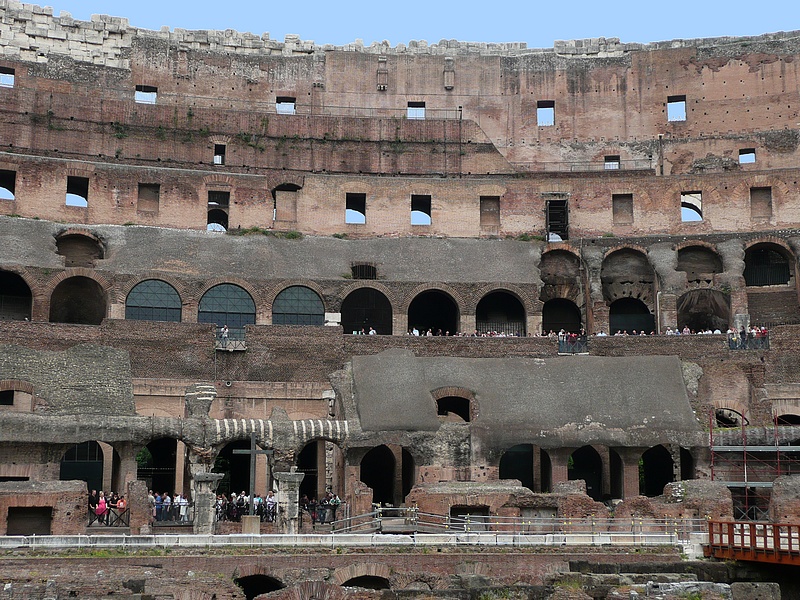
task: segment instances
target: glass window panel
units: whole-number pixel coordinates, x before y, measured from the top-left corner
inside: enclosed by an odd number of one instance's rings
[[[249,293],[242,288],[232,284],[220,284],[207,291],[202,298],[199,305],[198,322],[203,323],[213,323],[219,326],[228,325],[229,329],[242,328],[248,324],[255,324],[255,304]]]
[[[128,295],[126,302],[126,319],[133,320],[166,321],[181,322],[181,301],[177,292],[171,285],[159,280],[145,280],[134,287]]]
[[[324,305],[319,296],[312,289],[302,286],[292,286],[279,293],[273,304],[273,324],[284,325],[324,325]]]

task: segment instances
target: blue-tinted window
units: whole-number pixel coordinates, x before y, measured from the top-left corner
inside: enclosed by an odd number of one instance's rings
[[[221,327],[226,325],[230,328],[242,328],[248,324],[255,324],[255,304],[251,296],[241,287],[231,284],[220,284],[207,291],[201,299],[199,306],[198,323],[214,323]]]
[[[145,280],[136,285],[130,292],[126,300],[126,319],[131,320],[164,321],[181,322],[181,300],[176,290],[166,282],[158,280]]]
[[[273,310],[272,323],[279,325],[324,325],[324,305],[319,296],[311,289],[301,286],[292,286],[279,293],[273,304]]]

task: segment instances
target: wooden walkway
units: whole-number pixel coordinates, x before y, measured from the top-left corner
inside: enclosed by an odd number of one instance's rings
[[[753,522],[734,522],[708,521],[709,533],[708,544],[704,548],[704,556],[725,559],[793,565],[800,565],[800,525]]]

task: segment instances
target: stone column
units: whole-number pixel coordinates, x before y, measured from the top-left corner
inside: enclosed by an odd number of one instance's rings
[[[471,334],[476,328],[476,314],[462,314],[460,318],[460,331],[467,334]],[[457,332],[450,332],[452,336]]]
[[[575,448],[559,448],[555,449],[547,449],[546,451],[550,458],[551,464],[551,489],[554,489],[557,484],[565,482],[569,480],[568,463],[570,455],[574,452]]]
[[[591,324],[591,328],[587,328],[588,333],[596,333],[601,330],[611,334],[609,327],[609,318],[608,307],[603,296],[602,282],[601,278],[603,255],[602,249],[595,247],[584,247],[582,253],[582,258],[586,267],[585,278],[587,289],[584,293],[585,301],[586,325]]]
[[[641,448],[614,448],[621,460],[623,467],[623,499],[629,499],[640,495],[639,484],[639,461],[644,450]]]
[[[299,529],[298,525],[299,513],[299,492],[300,486],[305,474],[296,472],[294,466],[291,472],[278,472],[274,473],[274,477],[277,483],[278,512],[277,519],[278,526],[281,533],[293,535],[298,533]]]
[[[221,473],[201,472],[194,472],[199,465],[191,464],[192,475],[194,510],[193,533],[204,535],[213,535],[215,531],[216,488],[220,480],[225,476]]]

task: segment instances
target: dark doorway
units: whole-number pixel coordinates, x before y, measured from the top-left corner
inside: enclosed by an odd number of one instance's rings
[[[780,426],[783,425],[787,426],[800,425],[800,415],[794,414],[783,414],[775,417],[775,423]]]
[[[561,298],[557,298],[546,301],[542,310],[542,328],[545,333],[552,331],[558,332],[562,329],[568,332],[578,333],[580,332],[582,320],[580,310],[575,303],[569,300]]]
[[[727,330],[730,317],[730,296],[726,295],[719,291],[707,289],[701,289],[688,292],[679,298],[677,302],[678,318],[678,326],[680,330],[687,326],[693,333],[707,330],[718,330],[722,332]]]
[[[60,465],[59,480],[84,480],[87,484],[87,491],[93,489],[98,491],[103,489],[103,473],[104,457],[102,449],[96,441],[87,441],[71,447],[63,456]]]
[[[401,454],[402,460],[402,499],[405,503],[405,498],[410,492],[416,481],[416,472],[414,459],[410,452],[404,447]]]
[[[663,492],[665,485],[674,481],[674,462],[668,450],[663,445],[658,445],[644,452],[640,464],[640,494],[646,496],[651,497],[660,496]]]
[[[695,478],[694,458],[689,450],[685,448],[680,448],[680,474],[681,480],[690,480]]]
[[[702,246],[690,246],[678,250],[678,261],[676,270],[686,272],[688,283],[709,285],[713,284],[713,274],[722,273],[723,267],[721,259],[717,253],[710,249]]]
[[[341,309],[343,331],[348,334],[359,332],[363,329],[367,332],[372,326],[379,335],[392,335],[392,310],[390,302],[383,293],[372,288],[359,288],[348,295],[343,302]]]
[[[437,407],[437,414],[440,421],[453,422],[471,422],[471,417],[470,402],[467,398],[452,396],[440,398],[436,401]]]
[[[626,332],[632,334],[635,330],[638,334],[643,331],[648,334],[655,331],[655,319],[644,302],[635,298],[625,297],[615,301],[610,305],[609,316],[610,333],[613,334],[619,331]]]
[[[148,488],[160,493],[167,492],[171,495],[176,492],[175,485],[177,450],[177,440],[169,438],[162,438],[151,442],[137,454],[137,479],[147,482]]]
[[[593,499],[598,501],[602,499],[602,460],[598,452],[592,446],[585,446],[572,453],[568,462],[568,480],[584,480],[586,483],[587,494]]]
[[[0,320],[31,320],[32,298],[32,294],[29,287],[22,277],[17,274],[5,271],[0,271]]]
[[[342,587],[356,587],[375,590],[390,589],[390,582],[386,578],[372,575],[364,575],[352,578],[342,583]]]
[[[300,486],[300,495],[306,494],[309,499],[315,498],[320,499],[319,495],[325,490],[320,488],[318,481],[320,471],[319,458],[319,445],[325,443],[318,440],[314,440],[305,445],[299,454],[296,461],[298,471],[306,474]],[[324,463],[321,470],[324,474]]]
[[[519,480],[524,487],[534,491],[534,446],[530,444],[520,444],[510,448],[503,453],[499,465],[499,477],[501,480],[508,479],[514,479]]]
[[[747,249],[745,253],[745,264],[744,277],[746,286],[788,285],[792,275],[791,261],[786,256],[786,250],[774,244],[765,243],[755,245]]]
[[[381,445],[370,450],[362,459],[360,465],[361,481],[368,486],[373,489],[373,502],[385,505],[394,505],[395,459],[391,450],[386,445]]]
[[[99,325],[106,316],[107,296],[102,287],[95,281],[86,277],[79,276],[66,279],[59,283],[53,292],[50,302],[50,322],[95,325]]]
[[[418,329],[421,336],[430,329],[434,335],[440,332],[453,334],[459,330],[459,312],[455,301],[446,293],[436,290],[421,292],[410,304],[408,314],[408,327]]]
[[[250,486],[250,457],[246,454],[233,454],[233,450],[250,450],[250,441],[234,441],[226,445],[220,452],[215,461],[212,471],[218,473],[223,473],[225,477],[218,483],[217,493],[229,495],[233,493],[239,494],[242,490],[249,494]]]
[[[476,308],[476,327],[480,333],[496,332],[525,337],[526,333],[525,310],[519,299],[507,292],[497,291],[488,294],[481,299]]]
[[[59,237],[56,241],[57,253],[65,257],[64,260],[65,267],[83,267],[92,268],[96,260],[104,258],[103,247],[98,241],[88,236],[77,234],[70,234]]]
[[[6,535],[12,536],[29,535],[51,535],[52,511],[52,507],[8,507],[7,531]]]
[[[279,590],[285,587],[283,583],[277,579],[264,575],[257,574],[234,579],[234,583],[241,588],[247,600],[252,600],[259,595],[266,594]]]

